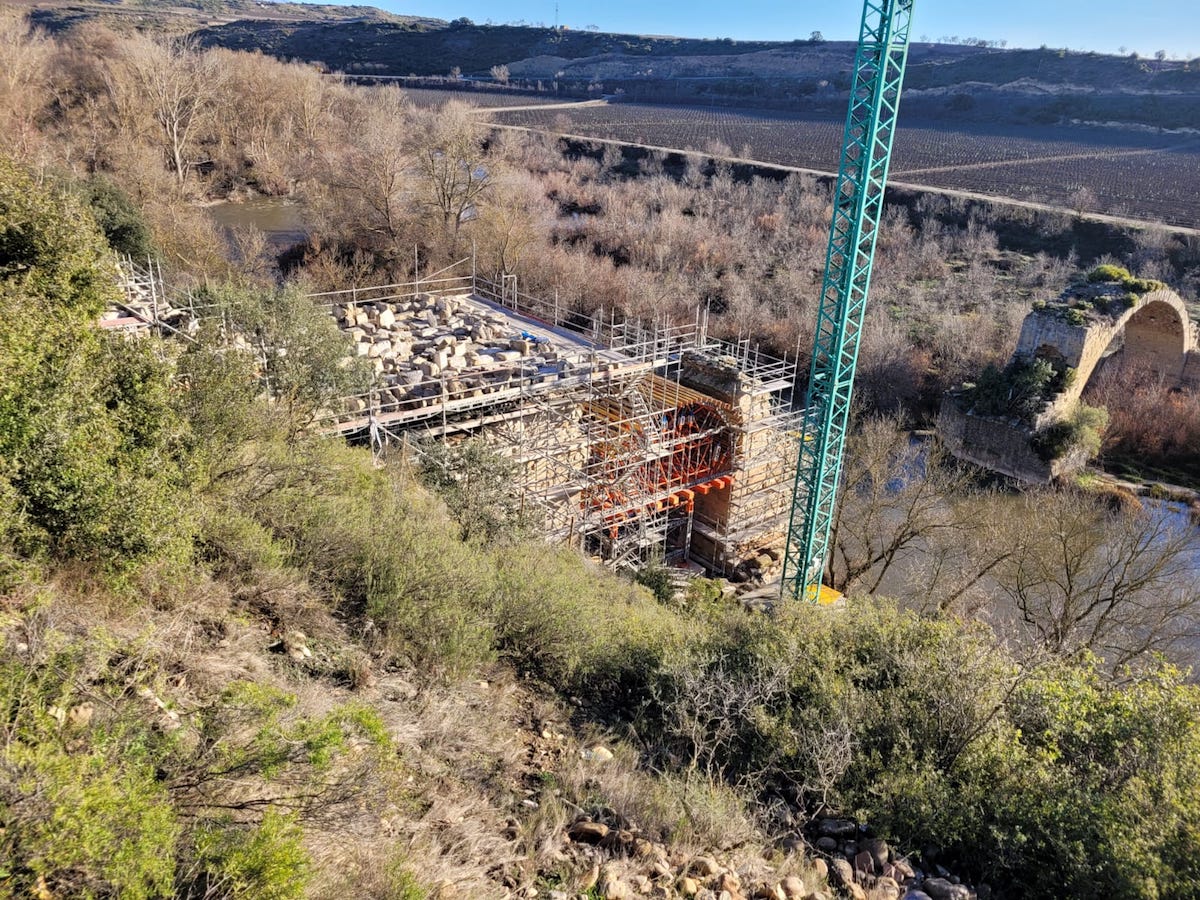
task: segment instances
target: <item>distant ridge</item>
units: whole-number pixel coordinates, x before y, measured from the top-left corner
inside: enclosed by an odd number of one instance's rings
[[[607,95],[637,101],[801,110],[839,114],[843,107],[853,60],[854,43],[822,40],[744,41],[653,36],[511,25],[478,25],[463,17],[452,21],[388,13],[371,6],[343,6],[251,0],[183,0],[169,5],[131,0],[16,0],[29,9],[36,24],[58,31],[94,19],[118,29],[193,33],[201,45],[262,52],[286,60],[299,59],[356,77],[386,76],[461,77],[477,82],[490,80],[492,67],[505,66],[512,86],[570,98]],[[1036,124],[1103,123],[1107,125],[1171,130],[1192,127],[1200,120],[1200,60],[1186,62],[1051,49],[1001,49],[976,45],[917,43],[911,48],[906,85],[906,116],[949,122]]]
[[[265,0],[171,0],[167,2],[148,2],[141,0],[5,0],[9,5],[27,9],[33,22],[52,32],[59,32],[88,21],[99,21],[119,31],[133,30],[184,33],[200,28],[245,20],[270,22],[282,26],[340,22],[387,22],[397,24],[421,23],[431,26],[446,25],[442,20],[398,15],[367,5],[343,5]]]

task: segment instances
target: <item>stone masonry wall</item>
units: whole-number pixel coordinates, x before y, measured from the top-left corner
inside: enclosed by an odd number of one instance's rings
[[[1055,398],[1054,408],[1067,409],[1080,396],[1100,360],[1117,340],[1123,337],[1124,345],[1121,351],[1127,360],[1134,361],[1172,380],[1181,381],[1191,365],[1190,355],[1198,350],[1196,333],[1181,299],[1170,290],[1160,290],[1145,295],[1132,307],[1119,316],[1089,314],[1084,325],[1073,325],[1055,309],[1035,310],[1026,316],[1013,358],[1051,357],[1075,370],[1077,375],[1070,388]]]
[[[938,418],[937,430],[940,437],[952,454],[956,457],[1025,482],[1048,483],[1061,476],[1082,467],[1087,461],[1078,454],[1071,454],[1050,463],[1043,461],[1030,446],[1033,430],[1018,421],[972,415],[962,410],[953,396],[944,399]]]

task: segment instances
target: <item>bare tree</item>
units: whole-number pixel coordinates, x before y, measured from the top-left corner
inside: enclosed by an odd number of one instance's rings
[[[147,102],[160,129],[167,160],[180,185],[185,184],[191,164],[189,157],[194,148],[193,143],[204,116],[212,108],[226,75],[213,55],[197,51],[188,40],[175,38],[160,42],[144,37],[134,37],[125,44],[122,62],[131,79],[132,86]]]
[[[490,68],[490,73],[494,80],[503,85],[507,85],[509,81],[510,73],[507,65],[497,65]]]
[[[998,594],[1009,600],[1026,635],[1052,653],[1067,656],[1088,650],[1098,653],[1114,666],[1121,666],[1151,652],[1167,651],[1183,640],[1200,636],[1196,615],[1200,607],[1200,577],[1195,570],[1200,544],[1190,529],[1158,510],[1110,510],[1088,495],[1072,490],[1037,490],[1022,496],[1006,537],[1012,552],[996,570]]]
[[[846,593],[904,592],[920,598],[915,605],[927,611],[958,609],[969,594],[981,587],[986,577],[1010,551],[989,539],[986,497],[972,491],[970,473],[947,458],[939,444],[913,442],[895,415],[867,418],[849,441],[843,477],[845,486],[833,525],[827,583]]]
[[[327,127],[332,118],[333,109],[339,99],[344,100],[344,89],[332,84],[312,68],[295,70],[293,112],[299,137],[305,143],[306,154],[315,154],[318,144],[329,141]]]
[[[54,43],[39,30],[31,30],[25,17],[4,9],[0,14],[0,122],[4,123],[0,131],[0,142],[16,145],[22,152],[35,128],[37,116],[48,99],[47,87],[50,61],[55,50]]]
[[[498,179],[491,200],[479,221],[475,232],[480,258],[497,275],[506,275],[516,272],[525,258],[545,241],[537,214],[541,213],[540,220],[553,222],[553,211],[540,191],[537,181],[529,175],[511,174],[502,179]]]
[[[1098,208],[1099,202],[1097,197],[1094,191],[1087,187],[1081,187],[1072,193],[1069,200],[1071,207],[1075,212],[1077,216],[1081,216],[1086,213],[1093,212]]]
[[[321,179],[330,193],[326,205],[334,222],[354,222],[354,227],[370,235],[394,256],[406,231],[414,194],[413,161],[410,143],[412,109],[398,89],[389,87],[372,91],[366,104],[346,111],[345,125],[349,144],[348,153],[330,148],[323,162]]]
[[[228,90],[223,90],[218,100],[221,121],[211,130],[230,153],[229,164],[236,170],[247,167],[260,188],[273,192],[285,192],[288,180],[287,166],[298,142],[299,114],[303,109],[304,75],[311,71],[281,63],[268,57],[221,50],[209,51],[228,80]]]
[[[746,742],[752,740],[761,721],[760,712],[775,702],[786,692],[789,673],[788,661],[781,656],[768,664],[747,667],[720,651],[683,658],[673,664],[667,684],[656,699],[662,705],[667,733],[687,757],[685,769],[703,774],[711,781],[723,780],[733,774],[727,770],[733,760],[745,755]],[[765,772],[766,766],[760,761],[761,769],[737,773],[739,777],[752,783]]]
[[[417,132],[425,134],[416,152],[416,166],[423,180],[424,207],[438,216],[445,231],[455,237],[466,220],[477,211],[476,206],[490,186],[492,179],[485,156],[481,131],[472,115],[471,107],[458,103],[448,103],[442,110],[422,114]]]

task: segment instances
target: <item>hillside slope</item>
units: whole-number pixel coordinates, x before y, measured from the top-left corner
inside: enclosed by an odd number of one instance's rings
[[[355,76],[448,76],[453,68],[474,79],[488,79],[492,67],[507,66],[514,86],[572,97],[605,93],[648,102],[675,102],[794,109],[799,104],[841,115],[853,60],[853,43],[821,40],[735,41],[726,38],[696,39],[504,25],[478,25],[463,17],[452,21],[387,13],[371,6],[241,0],[186,0],[170,5],[124,0],[13,0],[37,25],[55,33],[92,20],[116,29],[194,35],[202,46],[262,52],[284,60],[300,59]],[[911,46],[907,78],[906,115],[943,121],[1012,123],[1099,122],[1172,129],[1193,128],[1200,119],[1200,64],[1049,49],[1006,50],[993,47],[920,43]]]
[[[366,5],[344,5],[298,2],[260,2],[256,0],[176,0],[170,3],[149,3],[136,0],[11,0],[9,5],[27,10],[33,23],[52,32],[59,32],[88,21],[98,21],[119,31],[136,30],[167,33],[187,33],[197,28],[243,20],[259,20],[280,24],[298,24],[326,22],[367,21],[399,23],[419,22],[431,26],[444,24],[441,20],[397,15]]]
[[[855,47],[850,42],[703,40],[593,32],[557,31],[549,28],[476,25],[465,19],[449,23],[361,21],[290,24],[244,20],[202,29],[196,34],[203,45],[265,52],[283,59],[318,61],[330,69],[358,75],[445,76],[456,66],[469,76],[486,77],[492,66],[506,65],[515,83],[575,96],[600,87],[636,100],[740,104],[752,97],[755,106],[793,106],[798,98],[835,111],[844,103]],[[907,78],[906,113],[963,121],[1050,122],[1064,120],[1113,121],[1168,128],[1193,127],[1200,119],[1200,68],[1192,64],[1046,49],[1010,50],[961,45],[916,44],[911,51]]]

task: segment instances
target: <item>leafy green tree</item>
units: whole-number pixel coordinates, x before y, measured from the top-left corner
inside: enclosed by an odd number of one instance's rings
[[[145,260],[154,254],[154,248],[150,230],[141,212],[124,191],[108,178],[98,175],[90,179],[82,187],[81,191],[110,247],[118,254],[131,257],[135,260]]]
[[[461,528],[463,540],[482,540],[493,542],[518,533],[524,524],[519,505],[518,477],[515,465],[492,449],[480,438],[452,445],[436,440],[427,442],[422,448],[420,457],[422,477],[426,484],[442,496]]]
[[[636,582],[648,588],[660,602],[668,602],[673,598],[675,591],[675,586],[671,571],[660,558],[655,558],[648,561],[637,570],[635,577]]]
[[[107,244],[79,196],[53,184],[36,180],[9,160],[0,160],[0,316],[6,324],[0,335],[0,497],[12,513],[0,527],[0,539],[24,553],[46,552],[97,561],[114,570],[162,557],[182,558],[188,551],[190,526],[179,455],[182,427],[171,406],[168,366],[153,353],[150,342],[126,342],[102,336],[94,323],[105,304],[116,299],[115,267]]]
[[[341,333],[327,310],[314,304],[297,285],[268,289],[228,284],[209,291],[221,316],[225,333],[222,337],[210,332],[210,352],[222,354],[221,341],[243,348],[272,408],[280,414],[293,432],[310,425],[317,414],[345,396],[366,391],[372,376],[364,361],[349,357],[349,339]]]

